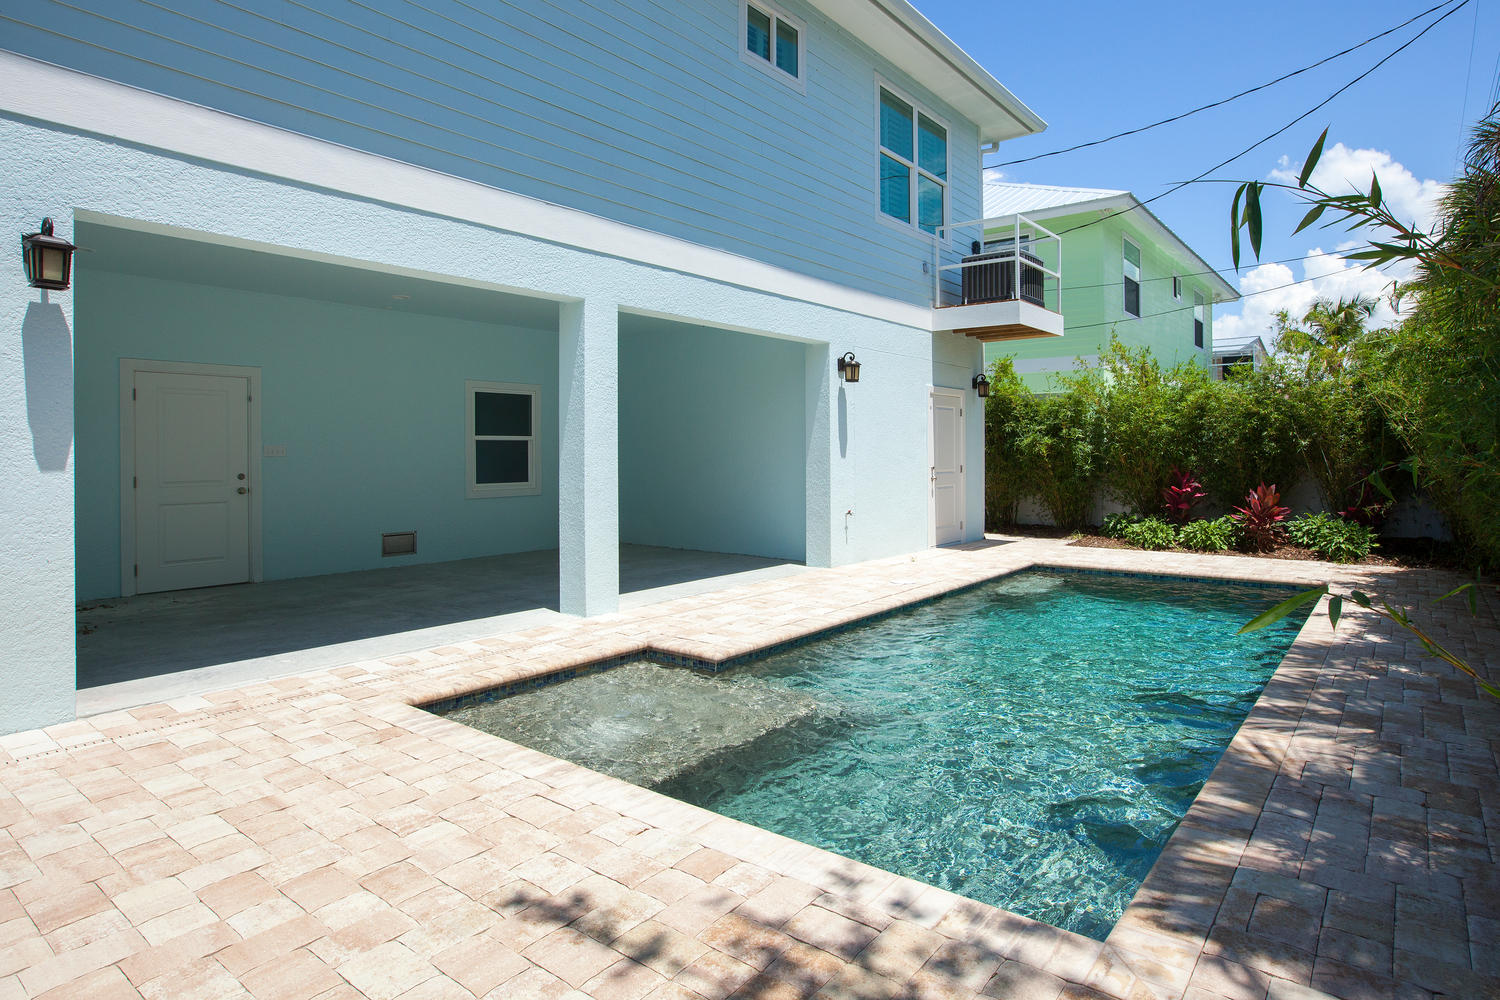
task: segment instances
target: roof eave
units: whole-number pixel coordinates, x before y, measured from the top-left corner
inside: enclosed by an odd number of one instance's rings
[[[809,0],[815,6],[850,33],[951,105],[978,127],[981,143],[992,143],[1044,131],[1048,124],[906,0]]]

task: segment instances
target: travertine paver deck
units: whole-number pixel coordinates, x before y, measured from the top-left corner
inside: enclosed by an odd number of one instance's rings
[[[1122,920],[1103,944],[805,846],[460,726],[410,706],[646,646],[723,659],[1035,563],[1308,583],[1351,579],[1411,605],[1448,589],[1451,579],[1426,572],[1355,573],[1317,564],[1122,552],[1025,539],[815,572],[574,623],[121,712],[0,739],[0,1000],[21,996],[335,998],[593,997],[674,1000],[799,997],[1245,998],[1500,996],[1500,819],[1494,735],[1500,709],[1376,617],[1352,608],[1335,636],[1321,614],[1310,621]],[[1423,610],[1444,642],[1491,667],[1500,648],[1492,605],[1472,620],[1458,604]]]

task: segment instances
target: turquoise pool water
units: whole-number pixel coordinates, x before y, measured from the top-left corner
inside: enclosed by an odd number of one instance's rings
[[[649,672],[610,671],[468,710],[470,724],[625,777],[722,814],[1080,933],[1102,939],[1117,920],[1305,620],[1305,614],[1250,636],[1235,636],[1238,627],[1282,596],[1279,590],[1215,583],[1030,570],[704,679],[707,684],[652,684]],[[629,765],[631,740],[673,757],[672,776],[654,783]],[[736,732],[716,746],[718,717],[735,716]]]

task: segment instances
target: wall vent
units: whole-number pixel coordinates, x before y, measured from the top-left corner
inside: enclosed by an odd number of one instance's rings
[[[384,557],[415,554],[417,550],[415,531],[382,533],[382,553]]]

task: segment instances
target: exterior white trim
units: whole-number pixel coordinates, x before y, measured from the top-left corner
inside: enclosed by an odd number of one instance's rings
[[[318,188],[525,236],[924,330],[931,308],[863,291],[758,261],[436,171],[284,130],[8,52],[0,50],[0,112],[7,113]]]
[[[261,368],[255,367],[159,361],[124,357],[120,363],[120,516],[121,596],[136,595],[136,577],[135,458],[134,383],[137,372],[151,372],[246,378],[249,386],[248,431],[249,553],[251,582],[261,582],[263,578],[262,542],[262,503]]]
[[[1100,355],[1087,355],[1081,356],[1071,355],[1032,359],[1014,359],[1012,363],[1016,373],[1020,375],[1067,371],[1072,371],[1080,361],[1089,366],[1097,366]]]
[[[465,440],[467,484],[466,496],[470,499],[505,497],[540,494],[538,450],[540,446],[540,385],[508,383],[479,380],[465,380],[466,431]],[[474,401],[476,392],[501,393],[530,396],[531,435],[524,437],[486,439],[524,440],[528,442],[528,477],[526,483],[482,484],[477,483],[477,459],[474,445],[478,438],[476,434]]]

